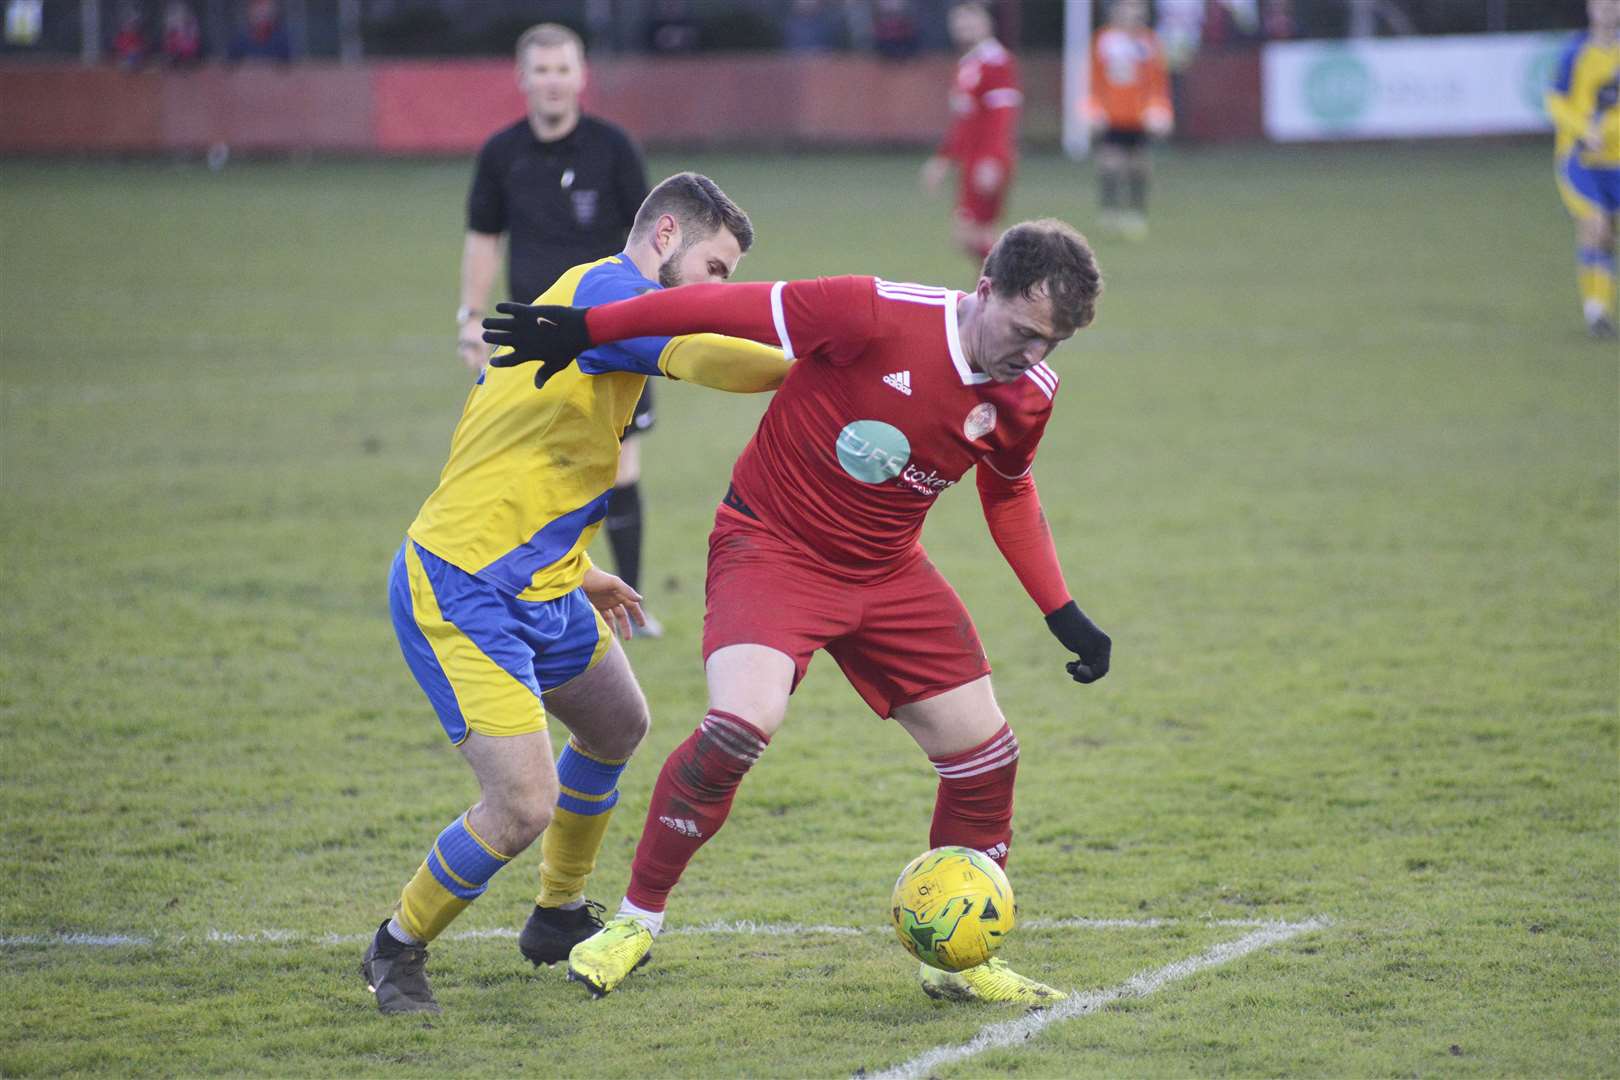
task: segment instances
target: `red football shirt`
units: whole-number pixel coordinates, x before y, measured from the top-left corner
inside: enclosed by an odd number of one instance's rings
[[[1016,155],[1016,129],[1019,112],[1023,99],[1016,60],[1008,50],[994,39],[989,39],[968,52],[959,60],[950,95],[953,120],[938,153],[965,166],[985,158],[994,158],[1009,164]]]
[[[771,293],[776,335],[795,362],[733,470],[733,488],[766,526],[858,581],[878,579],[915,554],[924,519],[936,498],[979,462],[1010,480],[1029,473],[1059,381],[1044,361],[1011,384],[1000,384],[970,368],[958,340],[957,291],[860,277],[841,277],[779,284]]]

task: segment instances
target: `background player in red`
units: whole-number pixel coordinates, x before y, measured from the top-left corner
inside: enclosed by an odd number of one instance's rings
[[[1138,240],[1146,235],[1146,206],[1151,174],[1148,140],[1167,137],[1174,126],[1170,83],[1164,48],[1147,22],[1146,0],[1115,0],[1109,5],[1107,21],[1093,39],[1089,96],[1084,104],[1090,124],[1097,137],[1096,164],[1102,225]]]
[[[924,164],[921,180],[928,191],[938,190],[953,163],[959,170],[959,188],[953,223],[953,240],[978,265],[985,258],[996,238],[997,225],[1016,167],[1018,119],[1023,98],[1016,60],[995,37],[990,14],[982,3],[968,2],[955,5],[950,11],[948,24],[953,43],[965,51],[958,63],[950,96],[953,120],[937,153]]]
[[[487,340],[516,349],[496,365],[544,359],[538,380],[593,344],[649,335],[715,331],[780,345],[795,363],[739,459],[711,536],[704,643],[710,709],[700,725],[667,759],[657,780],[620,916],[572,951],[569,975],[606,994],[646,959],[671,891],[698,848],[722,826],[740,782],[785,718],[788,701],[817,649],[826,649],[874,712],[901,724],[927,754],[940,776],[929,844],[973,846],[1006,863],[1019,745],[995,702],[986,658],[971,617],[918,542],[924,518],[939,495],[973,468],[990,534],[1061,642],[1078,656],[1067,668],[1082,683],[1106,674],[1112,644],[1069,596],[1030,471],[1059,380],[1044,360],[1056,346],[1092,321],[1102,281],[1085,238],[1060,221],[1016,225],[997,242],[972,293],[858,277],[675,289],[593,308],[498,306],[512,318],[487,320]],[[923,967],[923,987],[931,996],[1040,1004],[1064,995],[1013,972],[998,958],[956,975]]]

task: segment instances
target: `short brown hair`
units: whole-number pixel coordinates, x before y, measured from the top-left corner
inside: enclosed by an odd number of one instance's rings
[[[557,23],[542,23],[529,28],[519,37],[515,49],[515,57],[518,64],[523,65],[526,50],[531,46],[544,47],[554,47],[573,44],[579,57],[583,60],[585,53],[584,43],[580,35],[567,26]]]
[[[1033,300],[1039,289],[1051,298],[1054,323],[1061,332],[1086,328],[1094,319],[1096,304],[1104,285],[1094,254],[1084,236],[1063,221],[1050,218],[1020,223],[1005,231],[986,257],[981,274],[991,280],[992,291],[1005,298],[1020,295]]]
[[[744,254],[753,244],[754,232],[748,215],[708,177],[692,172],[682,172],[668,177],[653,188],[637,212],[630,234],[632,240],[642,239],[649,233],[660,216],[670,213],[692,239],[705,238],[724,226],[735,238]]]

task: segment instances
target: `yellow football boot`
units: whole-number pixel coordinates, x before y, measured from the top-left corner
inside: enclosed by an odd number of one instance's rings
[[[922,964],[919,975],[923,990],[929,997],[942,1000],[1004,1002],[1035,1006],[1049,1005],[1065,999],[1067,995],[1061,991],[1012,971],[1003,959],[993,958],[983,964],[953,974]]]
[[[607,922],[599,932],[573,946],[568,958],[568,979],[585,983],[594,996],[601,997],[618,987],[629,974],[649,960],[653,936],[640,922],[630,917],[620,917]]]

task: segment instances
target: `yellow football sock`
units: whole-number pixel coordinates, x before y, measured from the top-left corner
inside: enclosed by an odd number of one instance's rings
[[[559,798],[554,815],[542,837],[541,891],[536,902],[543,907],[558,907],[581,899],[618,797],[616,785],[628,759],[611,760],[593,756],[570,739],[557,763]]]
[[[541,890],[536,902],[542,907],[558,907],[583,898],[586,880],[592,872],[609,821],[612,816],[611,810],[589,816],[576,813],[559,806],[542,837]]]
[[[1578,282],[1584,310],[1589,314],[1596,311],[1611,315],[1614,311],[1615,291],[1615,262],[1613,256],[1599,248],[1581,250],[1578,272]]]
[[[475,899],[484,892],[489,879],[511,859],[489,846],[470,829],[465,813],[441,833],[427,857],[403,890],[397,908],[400,925],[413,937],[424,942],[432,941]]]

